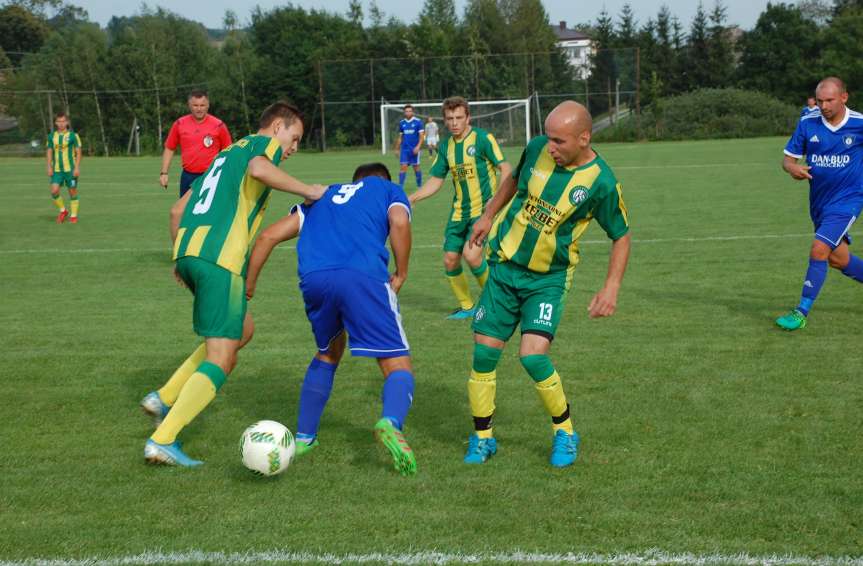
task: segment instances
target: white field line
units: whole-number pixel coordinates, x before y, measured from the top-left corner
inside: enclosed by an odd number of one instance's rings
[[[0,566],[146,566],[162,564],[240,564],[244,565],[281,563],[338,565],[371,563],[380,564],[419,565],[432,564],[436,565],[494,563],[501,564],[526,564],[549,563],[587,565],[634,566],[685,565],[716,566],[863,566],[863,557],[779,555],[722,554],[668,553],[653,549],[638,553],[540,553],[516,551],[510,552],[486,552],[467,554],[435,551],[396,553],[356,553],[342,554],[303,552],[284,550],[236,553],[193,551],[177,552],[150,552],[134,555],[112,557],[96,556],[88,558],[64,559],[31,558],[19,561],[0,561]]]
[[[779,239],[789,239],[807,237],[813,237],[813,233],[798,233],[796,234],[771,234],[749,235],[711,236],[702,237],[678,238],[634,239],[633,244],[689,243],[706,242],[720,242],[746,240]],[[160,248],[80,248],[10,249],[4,250],[0,249],[0,255],[76,253],[85,254],[114,253],[139,253],[170,252],[170,248],[164,247]],[[413,249],[433,249],[442,248],[442,244],[419,244],[413,246]],[[584,240],[579,242],[580,245],[610,244],[608,239],[602,240]],[[296,246],[288,245],[283,245],[276,248],[278,250],[294,250]]]

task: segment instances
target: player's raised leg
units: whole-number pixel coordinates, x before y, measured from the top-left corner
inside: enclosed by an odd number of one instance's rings
[[[415,456],[402,431],[405,422],[412,403],[415,384],[409,355],[403,355],[395,357],[379,358],[378,362],[385,379],[381,394],[382,404],[381,417],[374,427],[375,437],[388,451],[393,459],[394,468],[403,475],[412,475],[416,473],[417,467]]]
[[[863,283],[863,259],[850,253],[849,245],[845,242],[841,242],[843,243],[835,249],[833,251],[828,259],[831,268],[840,270],[846,276],[858,282]]]
[[[484,287],[488,277],[488,264],[485,257],[486,247],[472,246],[467,243],[463,247],[463,257],[470,267],[472,273],[476,279],[481,289]],[[471,222],[467,233],[469,234],[474,222]]]

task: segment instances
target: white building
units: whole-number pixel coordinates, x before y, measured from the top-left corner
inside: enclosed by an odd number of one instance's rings
[[[557,44],[564,52],[568,58],[569,64],[576,69],[577,78],[584,80],[588,78],[591,64],[590,57],[594,49],[592,40],[585,34],[576,30],[567,28],[565,21],[560,21],[557,26],[552,25],[551,27],[557,37]]]

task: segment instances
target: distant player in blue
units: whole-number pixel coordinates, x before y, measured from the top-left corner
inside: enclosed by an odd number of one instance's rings
[[[802,108],[800,118],[803,118],[809,115],[820,111],[814,96],[807,97],[807,104]]]
[[[396,144],[400,154],[400,161],[399,184],[404,187],[405,179],[408,165],[412,165],[415,173],[417,188],[422,187],[422,174],[420,166],[420,151],[425,138],[424,125],[422,119],[415,116],[413,106],[409,104],[404,107],[404,117],[399,124],[399,136]]]
[[[787,314],[776,319],[777,325],[786,330],[804,329],[811,308],[826,278],[828,265],[857,281],[863,283],[863,259],[851,254],[848,245],[851,241],[848,232],[863,210],[863,115],[847,108],[848,95],[844,82],[835,77],[827,77],[819,83],[816,92],[820,112],[801,118],[794,133],[786,146],[783,167],[793,178],[799,180],[808,179],[810,184],[810,215],[816,230],[799,305]],[[802,155],[806,155],[806,165],[797,164]]]
[[[345,350],[346,334],[350,336],[350,350],[353,355],[376,358],[385,378],[382,394],[383,407],[380,419],[374,427],[375,436],[391,454],[396,470],[405,476],[416,473],[416,459],[401,431],[413,400],[414,382],[408,344],[402,324],[397,295],[407,276],[411,241],[409,201],[401,187],[392,183],[386,166],[379,162],[357,167],[352,183],[331,185],[317,203],[294,206],[293,212],[261,232],[250,258],[247,279],[247,297],[254,295],[257,278],[272,249],[278,244],[300,235],[297,247],[300,288],[318,349],[307,370],[301,391],[297,430],[297,453],[301,456],[316,446],[319,423],[333,386],[334,374]],[[389,254],[386,247],[388,237],[395,260],[395,274],[388,273]]]

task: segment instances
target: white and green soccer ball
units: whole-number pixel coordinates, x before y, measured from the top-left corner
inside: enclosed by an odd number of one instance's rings
[[[272,476],[282,473],[289,465],[295,453],[295,444],[293,436],[289,429],[276,421],[268,420],[262,420],[251,425],[243,433],[240,443],[240,450],[243,464],[251,471],[264,476]]]

